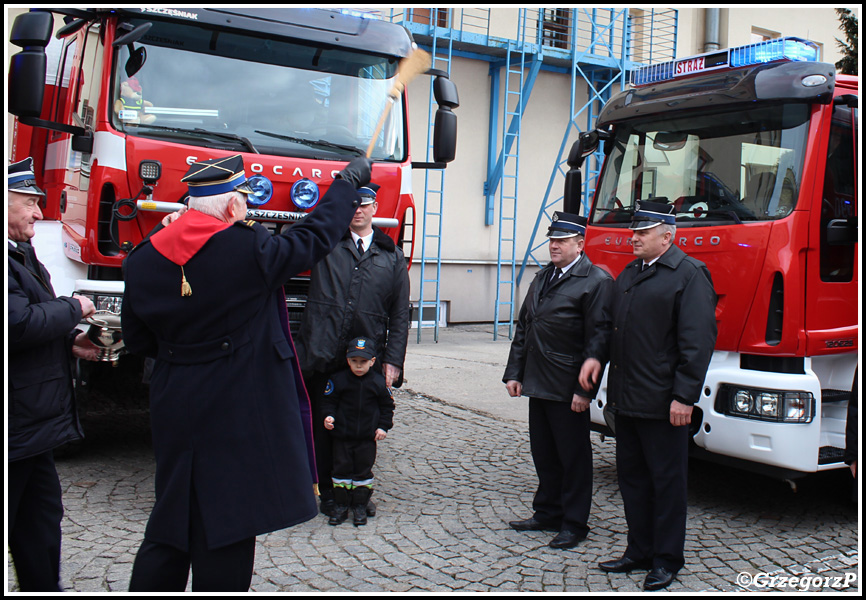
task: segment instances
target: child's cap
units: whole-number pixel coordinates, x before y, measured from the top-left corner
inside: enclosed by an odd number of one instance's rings
[[[370,339],[363,337],[357,337],[350,342],[347,349],[346,357],[362,357],[368,359],[372,359],[376,356],[374,343]]]

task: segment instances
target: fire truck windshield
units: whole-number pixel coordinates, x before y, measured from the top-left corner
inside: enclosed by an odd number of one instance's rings
[[[137,44],[146,47],[146,62],[131,78],[124,70],[129,54],[126,46],[118,51],[115,64],[113,126],[127,134],[202,146],[288,156],[334,159],[365,154],[394,82],[398,59],[329,47],[320,47],[224,31],[211,30],[186,23],[153,21],[153,26]],[[396,101],[373,147],[372,159],[405,161],[406,149],[402,101]]]
[[[632,121],[616,124],[612,139],[604,143],[612,145],[600,181],[591,222],[597,225],[623,226],[630,222],[637,200],[648,199],[675,204],[677,211],[677,224],[690,226],[780,219],[788,215],[795,207],[801,181],[808,130],[810,107],[804,104],[788,104],[722,113],[655,117],[651,120]]]

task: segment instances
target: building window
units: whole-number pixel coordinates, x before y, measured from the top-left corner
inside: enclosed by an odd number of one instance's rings
[[[543,11],[543,39],[542,44],[549,47],[567,49],[571,35],[571,18],[572,10],[567,8],[545,8]]]
[[[449,8],[413,8],[410,20],[415,23],[433,25],[444,28],[449,27]],[[431,18],[431,12],[433,13]]]

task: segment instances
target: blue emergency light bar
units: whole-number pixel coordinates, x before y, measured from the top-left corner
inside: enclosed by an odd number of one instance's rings
[[[816,44],[802,38],[786,37],[710,53],[647,66],[632,72],[632,85],[639,86],[666,81],[710,71],[732,68],[738,68],[779,61],[818,61],[819,48]]]

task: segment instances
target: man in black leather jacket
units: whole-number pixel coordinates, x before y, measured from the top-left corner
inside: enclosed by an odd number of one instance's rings
[[[592,492],[592,460],[589,433],[589,404],[598,389],[583,388],[577,380],[581,366],[586,359],[593,358],[604,364],[610,329],[610,308],[613,291],[613,279],[583,254],[586,218],[557,211],[549,230],[551,263],[540,271],[531,285],[522,307],[503,380],[511,397],[530,396],[529,421],[531,450],[539,482],[533,502],[533,517],[509,523],[515,530],[549,530],[558,532],[549,545],[554,548],[572,548],[587,536]]]
[[[675,245],[675,214],[673,205],[655,202],[641,202],[631,225],[634,260],[625,267],[616,280],[606,409],[615,414],[617,472],[628,526],[627,547],[622,557],[598,563],[602,571],[616,573],[648,568],[643,590],[661,590],[672,583],[684,562],[687,510],[687,476],[689,429],[694,404],[700,399],[705,376],[713,353],[717,331],[715,318],[716,296],[709,271],[703,263],[687,255]],[[588,362],[580,378],[585,381],[593,366],[592,378],[599,378],[601,365]]]

